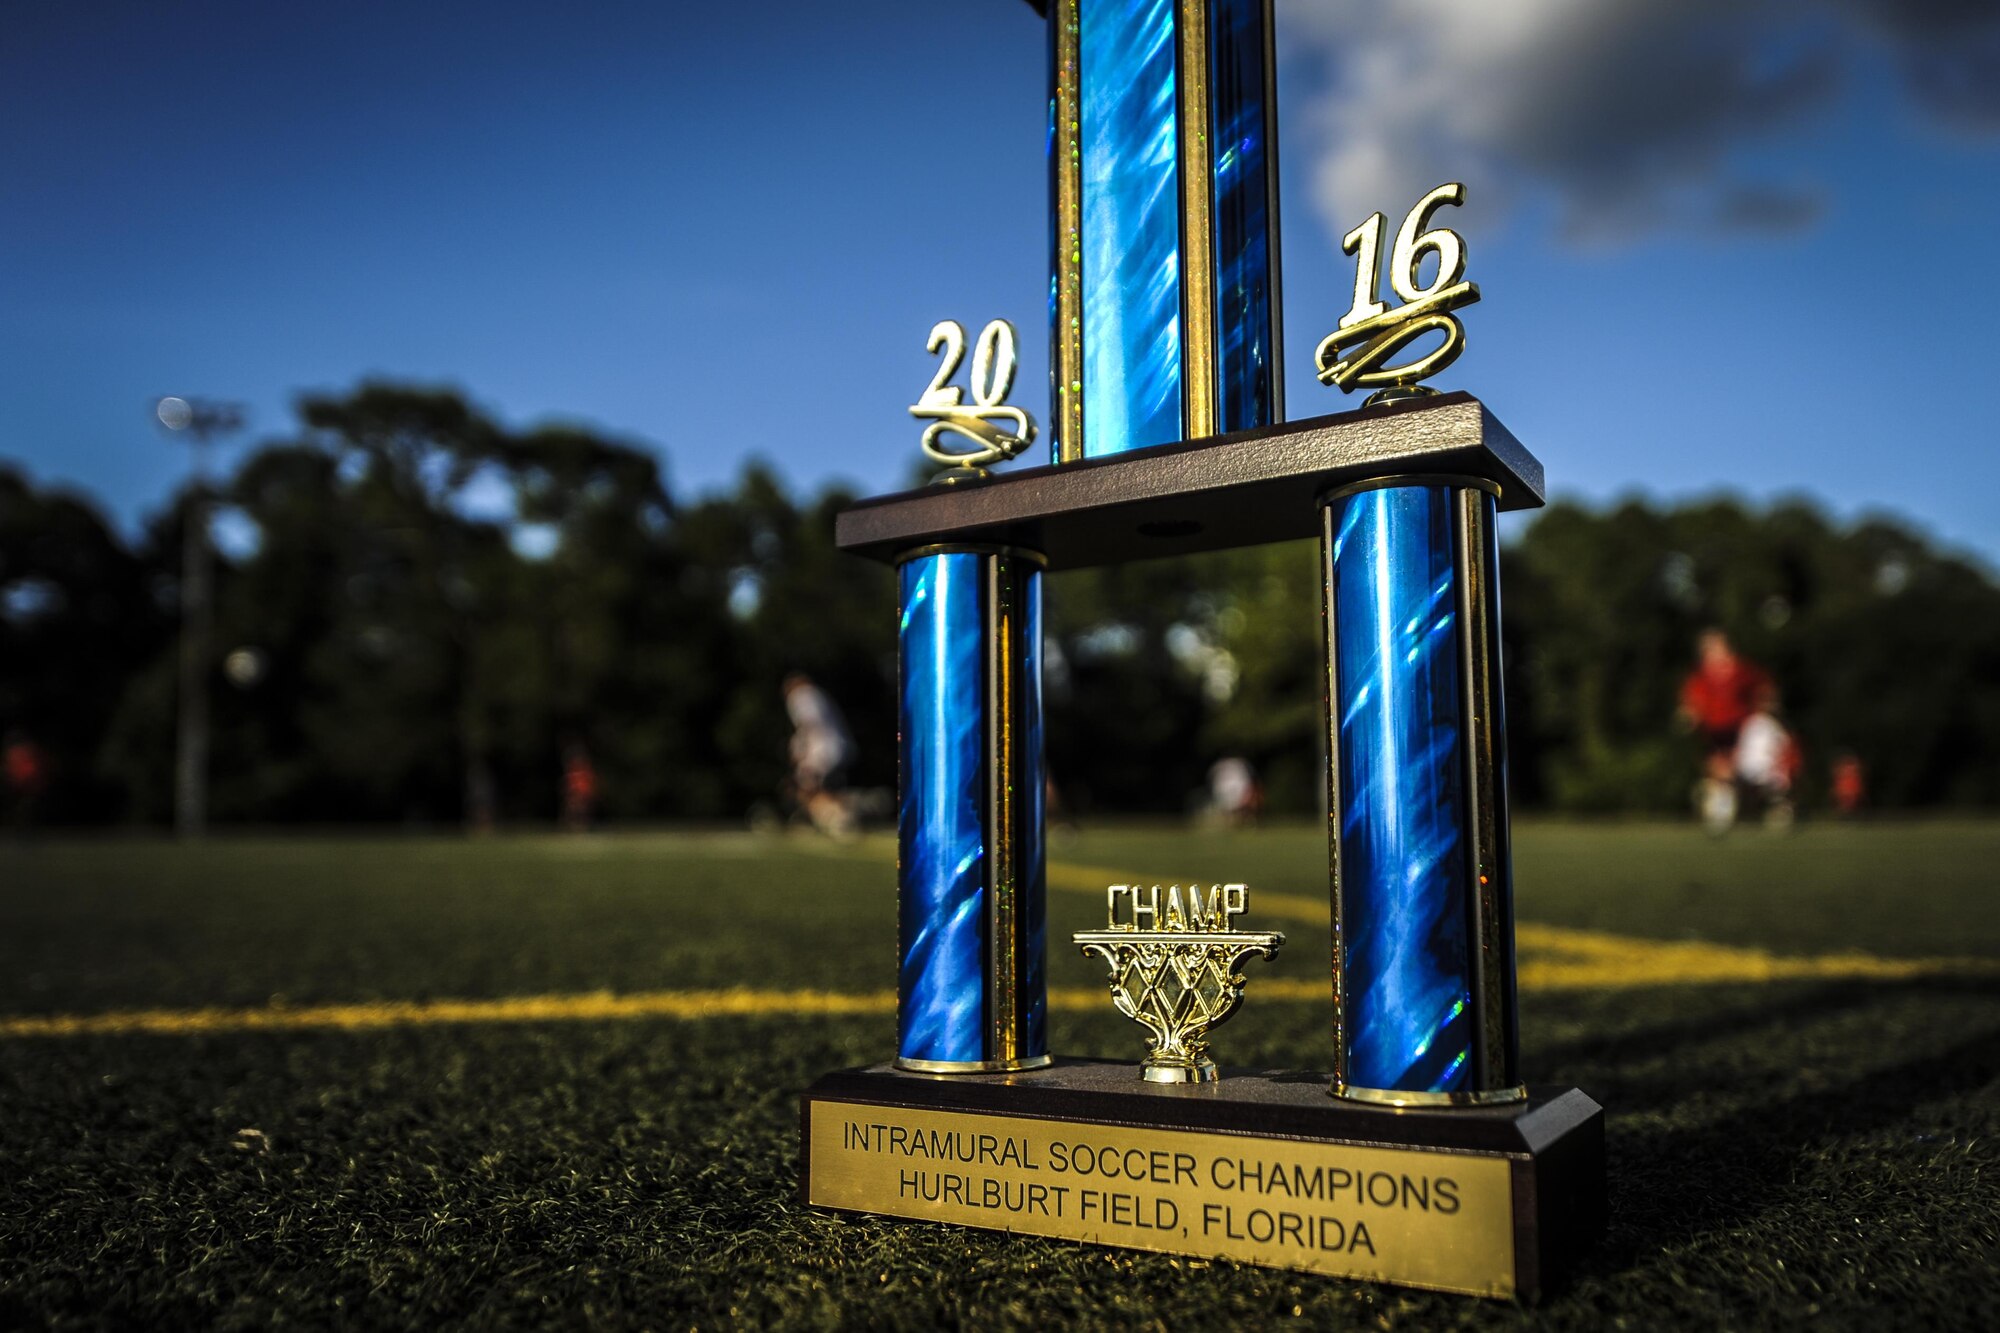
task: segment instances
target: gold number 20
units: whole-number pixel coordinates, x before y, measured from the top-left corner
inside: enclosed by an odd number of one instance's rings
[[[935,375],[910,411],[913,416],[931,420],[920,441],[927,456],[960,469],[978,471],[988,464],[1013,457],[1026,448],[1036,434],[1033,421],[1023,409],[1005,405],[1017,368],[1016,332],[1006,320],[996,319],[985,325],[974,348],[970,377],[974,406],[963,405],[963,389],[949,382],[964,358],[965,329],[954,320],[939,321],[930,332],[925,349],[942,355]],[[944,448],[945,436],[958,436],[959,448]]]
[[[995,319],[985,326],[974,349],[970,383],[975,403],[982,407],[994,407],[1003,403],[1011,389],[1017,365],[1015,331],[1008,321]],[[965,331],[954,319],[938,322],[931,331],[925,350],[934,353],[945,351],[936,373],[919,400],[920,407],[959,406],[963,401],[961,389],[948,383],[964,357]]]

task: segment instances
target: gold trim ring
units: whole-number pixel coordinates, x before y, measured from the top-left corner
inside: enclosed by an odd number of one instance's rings
[[[1523,1103],[1529,1095],[1524,1085],[1506,1088],[1461,1092],[1417,1091],[1362,1088],[1343,1084],[1336,1080],[1328,1090],[1331,1095],[1347,1100],[1396,1108],[1419,1109],[1482,1107]]]
[[[937,1075],[974,1074],[1023,1071],[1049,1066],[1053,1061],[1053,1055],[1045,1054],[1006,1060],[974,1061],[936,1061],[899,1057],[893,1063],[895,1068],[909,1072]]]
[[[1503,497],[1500,484],[1489,479],[1468,474],[1446,473],[1427,474],[1409,473],[1371,478],[1335,487],[1318,496],[1317,504],[1322,507],[1351,495],[1375,489],[1442,486],[1483,491],[1498,500]]]
[[[1001,544],[967,543],[932,543],[897,552],[893,563],[899,565],[908,561],[935,555],[950,554],[990,555],[1028,560],[1041,568],[1047,568],[1048,559],[1045,554],[1025,548]]]

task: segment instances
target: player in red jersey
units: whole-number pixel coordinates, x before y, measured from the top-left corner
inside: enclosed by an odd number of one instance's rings
[[[1836,814],[1842,818],[1852,818],[1859,814],[1866,800],[1866,776],[1862,760],[1851,751],[1841,751],[1833,761],[1831,775],[1831,792]]]
[[[1697,799],[1702,818],[1712,833],[1725,832],[1735,820],[1737,804],[1735,754],[1742,727],[1773,692],[1772,680],[1761,668],[1739,655],[1721,629],[1711,628],[1702,631],[1697,640],[1698,661],[1681,688],[1680,716],[1702,739],[1705,755]]]
[[[0,744],[0,779],[4,779],[6,802],[12,822],[24,829],[32,826],[39,799],[47,783],[47,758],[41,747],[27,735],[17,730],[9,730]]]
[[[596,771],[586,748],[580,739],[571,738],[564,746],[562,761],[562,826],[568,832],[585,832],[590,829],[598,795],[599,783]]]

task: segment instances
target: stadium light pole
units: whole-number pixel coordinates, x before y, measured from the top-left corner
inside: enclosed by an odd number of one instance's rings
[[[243,411],[235,404],[169,396],[159,399],[154,410],[161,426],[191,442],[193,458],[193,478],[184,526],[174,818],[176,831],[182,838],[200,838],[206,826],[209,725],[207,673],[212,651],[212,606],[209,538],[208,453],[212,439],[241,427]]]

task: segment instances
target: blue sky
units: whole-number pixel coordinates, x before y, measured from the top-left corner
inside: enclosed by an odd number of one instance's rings
[[[159,506],[186,467],[149,415],[165,392],[240,400],[252,419],[237,448],[290,431],[292,396],[376,377],[455,384],[510,423],[575,418],[661,449],[677,494],[725,485],[754,454],[806,486],[834,477],[876,491],[908,477],[920,428],[905,412],[932,372],[923,337],[938,318],[1014,320],[1024,348],[1015,400],[1046,416],[1042,21],[1020,0],[852,4],[298,6],[191,2],[171,5],[14,6],[0,52],[0,457],[94,494],[128,527]],[[1839,513],[1897,512],[2000,567],[2000,432],[1989,404],[2000,117],[1960,57],[2000,48],[1984,17],[1919,33],[1883,0],[1721,5],[1715,0],[1634,0],[1607,23],[1583,0],[1420,0],[1394,7],[1278,0],[1289,415],[1311,416],[1347,405],[1310,377],[1312,347],[1347,307],[1352,280],[1337,237],[1373,207],[1396,217],[1428,183],[1468,180],[1462,224],[1485,301],[1467,312],[1468,352],[1439,382],[1478,393],[1544,462],[1557,494],[1813,493]]]

